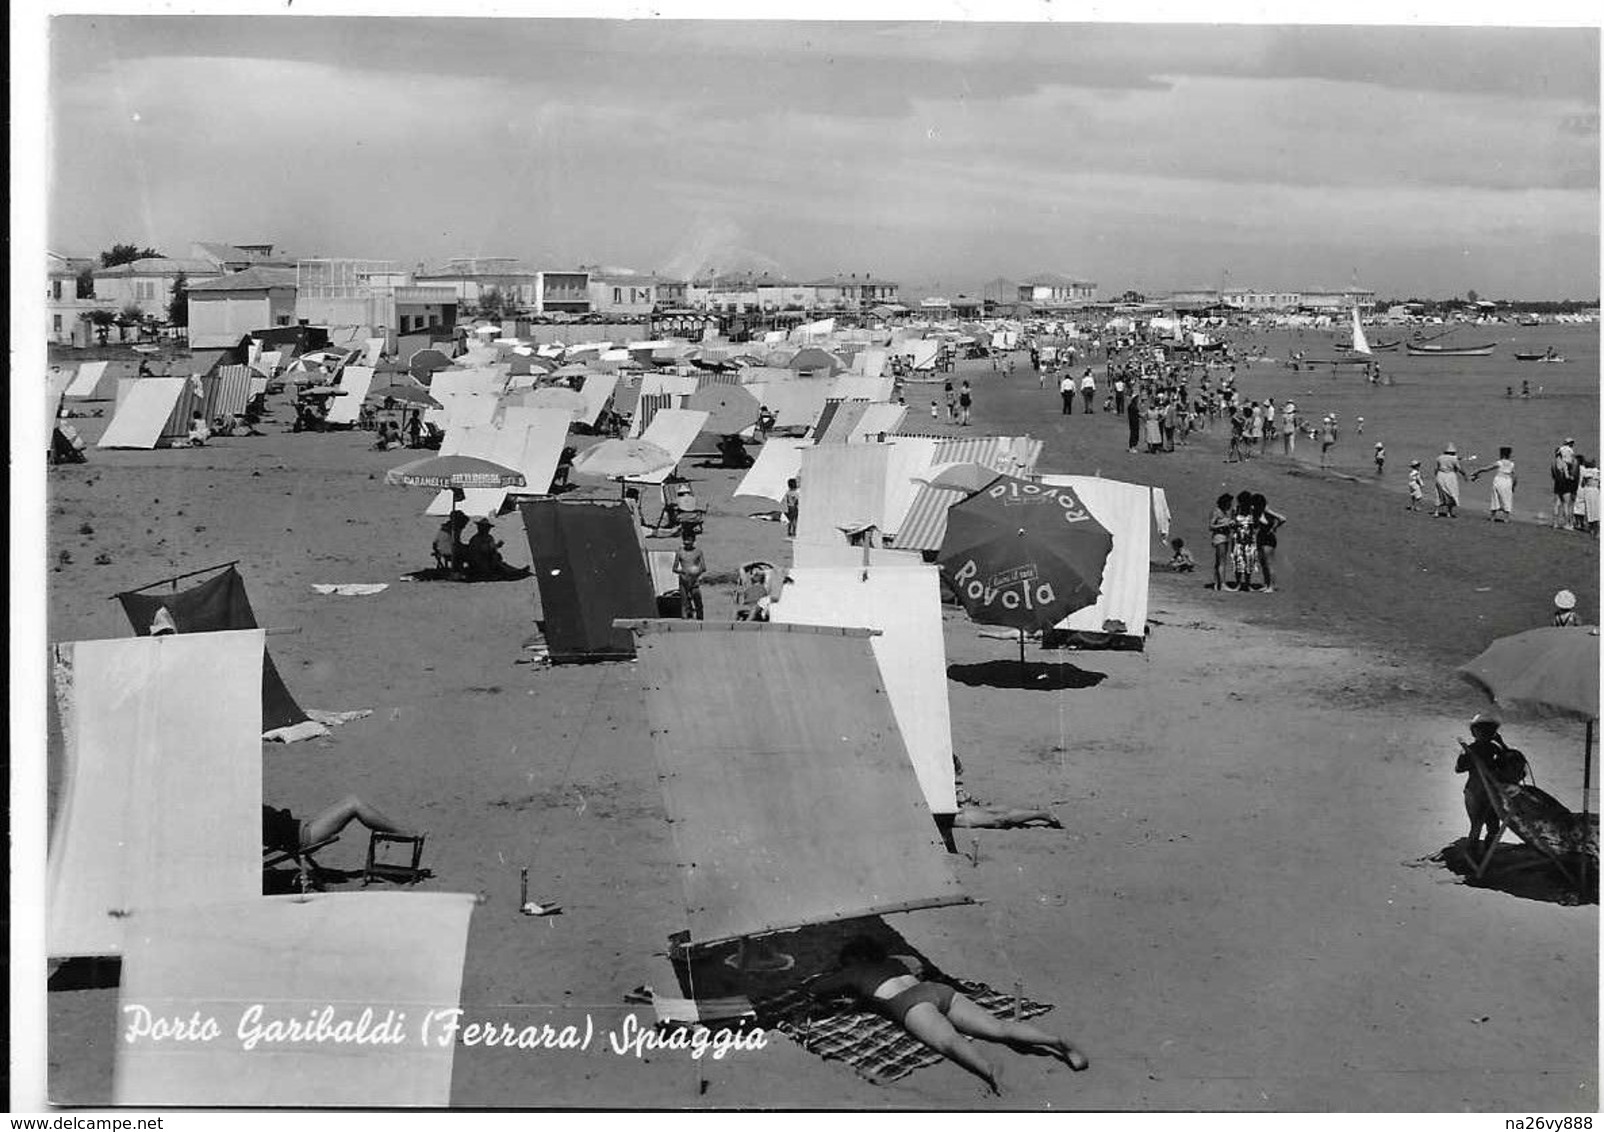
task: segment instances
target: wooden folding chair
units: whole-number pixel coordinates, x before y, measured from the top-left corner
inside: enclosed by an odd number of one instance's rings
[[[414,883],[430,875],[429,870],[420,866],[426,835],[409,835],[372,831],[370,839],[363,880],[364,888],[377,879],[407,884]],[[406,863],[384,860],[381,855],[381,847],[390,844],[400,845],[410,849],[410,861]]]
[[[263,848],[263,871],[268,871],[288,861],[293,861],[297,870],[299,890],[304,893],[320,888],[314,873],[320,868],[313,857],[314,853],[339,840],[340,835],[336,834],[315,843],[292,850]]]
[[[1497,779],[1479,756],[1471,753],[1471,762],[1494,811],[1496,822],[1489,849],[1479,862],[1472,855],[1471,861],[1477,880],[1482,878],[1498,849],[1503,832],[1508,829],[1552,863],[1570,885],[1580,890],[1580,880],[1567,865],[1564,858],[1576,850],[1568,828],[1556,828],[1555,822],[1578,817],[1534,787],[1531,791],[1557,809],[1553,813],[1535,814],[1526,811],[1530,808],[1517,804],[1522,800],[1511,793],[1524,788],[1505,784]]]

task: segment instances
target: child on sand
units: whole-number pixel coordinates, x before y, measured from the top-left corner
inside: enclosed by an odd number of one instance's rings
[[[1411,511],[1417,511],[1423,499],[1423,479],[1420,460],[1416,459],[1410,462],[1410,470],[1408,476],[1409,503],[1407,509]]]
[[[1178,537],[1171,539],[1172,557],[1169,564],[1171,569],[1177,572],[1189,573],[1195,570],[1196,565],[1195,560],[1190,551],[1185,548],[1184,539]]]
[[[1385,453],[1384,447],[1381,442],[1377,442],[1374,446],[1374,451],[1373,458],[1375,466],[1376,476],[1384,475]]]

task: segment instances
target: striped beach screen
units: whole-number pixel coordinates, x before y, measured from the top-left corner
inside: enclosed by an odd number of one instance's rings
[[[253,373],[249,366],[242,365],[220,366],[215,374],[204,380],[206,395],[204,413],[209,421],[221,416],[228,417],[243,414],[250,394]]]

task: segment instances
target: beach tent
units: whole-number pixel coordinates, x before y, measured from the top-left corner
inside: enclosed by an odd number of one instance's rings
[[[889,402],[895,383],[893,377],[871,377],[848,374],[841,374],[834,379],[830,387],[829,397],[847,400],[860,400],[874,402]]]
[[[210,579],[183,591],[159,592],[150,587],[116,595],[138,636],[148,636],[157,613],[165,608],[178,634],[207,634],[222,631],[256,629],[257,623],[241,576],[231,563]],[[264,733],[307,723],[308,717],[286,688],[271,657],[265,651],[259,666],[259,715]]]
[[[888,362],[888,352],[885,348],[875,347],[868,347],[856,353],[853,357],[851,371],[856,375],[873,378],[880,377],[883,373]]]
[[[459,428],[488,426],[495,415],[501,408],[498,396],[490,393],[435,393],[431,388],[430,395],[443,407],[425,409],[424,421],[437,426],[449,436],[450,432]]]
[[[780,502],[787,490],[787,481],[800,475],[801,451],[813,445],[810,439],[771,438],[763,444],[752,467],[748,469],[733,493],[734,497],[751,496]]]
[[[66,390],[65,395],[70,400],[110,400],[115,394],[118,374],[107,361],[82,362]]]
[[[811,434],[817,443],[844,443],[866,411],[869,403],[864,401],[829,400]]]
[[[793,567],[779,599],[769,607],[773,623],[872,628],[881,632],[869,641],[923,794],[933,814],[950,815],[957,812],[939,570],[935,565],[877,566]]]
[[[252,630],[64,643],[54,647],[57,701],[61,709],[63,755],[61,799],[52,830],[47,870],[46,931],[48,955],[58,958],[119,955],[130,937],[138,938],[156,909],[261,896],[262,711],[261,690],[265,633]]]
[[[640,395],[645,396],[668,393],[680,398],[688,398],[697,391],[699,380],[696,376],[651,372],[643,375],[640,384]]]
[[[1104,567],[1100,593],[1095,603],[1072,613],[1053,628],[1081,633],[1108,633],[1138,645],[1145,637],[1148,612],[1151,544],[1150,533],[1155,520],[1154,488],[1095,477],[1045,474],[1040,477],[1041,484],[1072,488],[1094,519],[1107,529],[1114,539]]]
[[[144,378],[132,382],[96,447],[103,448],[154,449],[167,433],[168,420],[191,383],[186,378]]]
[[[580,391],[586,402],[585,414],[577,418],[577,422],[589,427],[594,428],[602,413],[613,398],[618,385],[618,378],[616,374],[591,373],[585,376]]]
[[[121,971],[122,1038],[116,1041],[115,1103],[119,1105],[270,1108],[287,1104],[318,1108],[445,1108],[450,1102],[455,1042],[444,1025],[459,1007],[467,937],[475,896],[460,893],[359,891],[334,895],[213,899],[203,904],[134,915]],[[179,1042],[137,1036],[130,1011],[140,1006],[159,1017],[214,1017],[221,1033],[215,1040]],[[286,1021],[315,1024],[327,1010],[327,1036],[296,1041],[274,1040],[265,1026]],[[340,1040],[339,1035],[361,1032],[368,1040]],[[254,815],[246,830],[254,839],[260,819]],[[358,1030],[366,1011],[369,1025]]]
[[[373,382],[374,370],[370,367],[362,365],[348,365],[343,368],[338,385],[346,395],[332,399],[326,419],[328,425],[351,426],[357,423],[363,403]]]
[[[205,392],[203,413],[209,422],[220,416],[226,418],[243,414],[252,395],[253,382],[260,381],[265,391],[265,379],[256,378],[248,365],[222,365],[210,376],[202,380]]]
[[[45,403],[46,409],[46,431],[48,435],[56,427],[63,405],[65,391],[75,378],[74,374],[61,370],[55,370],[47,376]]]
[[[939,352],[940,344],[936,339],[910,338],[894,342],[889,351],[892,355],[910,358],[911,367],[915,370],[926,371],[934,369]]]
[[[804,925],[966,902],[909,759],[866,629],[774,624],[647,620],[634,623],[654,756],[670,821],[693,944],[717,943]]]
[[[456,507],[471,517],[498,515],[509,495],[541,495],[549,493],[573,416],[567,410],[506,407],[499,423],[453,429],[445,436],[440,455],[469,455],[522,472],[526,482],[521,488],[464,488],[464,499]],[[442,489],[428,507],[425,514],[436,516],[449,515],[452,509],[452,492]]]
[[[828,337],[834,334],[836,323],[834,318],[828,318],[797,326],[789,332],[788,338],[795,343],[812,343]]]
[[[702,430],[709,416],[705,411],[666,408],[656,412],[640,439],[657,445],[674,457],[675,465],[646,475],[628,477],[630,483],[660,484],[666,481],[689,450],[691,445]]]
[[[635,642],[629,631],[613,627],[615,618],[656,616],[656,601],[647,572],[636,522],[630,508],[621,502],[546,500],[525,501],[520,507],[540,593],[545,637],[553,663],[630,658],[635,655]]]
[[[840,359],[827,351],[817,347],[809,346],[797,351],[786,363],[788,367],[803,376],[824,377],[832,377],[841,372],[844,367]]]
[[[883,402],[876,402],[870,404],[850,436],[845,437],[847,442],[876,439],[882,434],[894,434],[902,425],[908,413],[907,406]]]
[[[799,566],[836,564],[813,557],[816,550],[848,546],[848,534],[869,528],[882,529],[891,446],[879,444],[817,445],[801,451],[799,519],[793,547],[793,562]]]
[[[891,450],[887,462],[885,495],[880,528],[884,535],[896,536],[902,528],[922,485],[915,479],[928,471],[940,442],[933,438],[917,437],[892,437],[886,446]]]
[[[779,429],[810,428],[816,424],[823,412],[829,396],[830,382],[792,377],[786,380],[755,383],[748,388],[762,405],[766,405],[776,417],[775,427]]]

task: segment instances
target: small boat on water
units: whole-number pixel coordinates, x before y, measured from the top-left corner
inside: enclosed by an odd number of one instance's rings
[[[1396,350],[1403,340],[1389,340],[1387,341],[1378,341],[1370,344],[1371,351],[1387,351]]]
[[[1408,356],[1446,357],[1480,357],[1491,356],[1497,344],[1493,343],[1469,347],[1441,346],[1410,342],[1406,344]]]
[[[1564,358],[1556,353],[1551,346],[1544,352],[1514,352],[1515,360],[1524,361],[1555,362],[1564,362]]]

